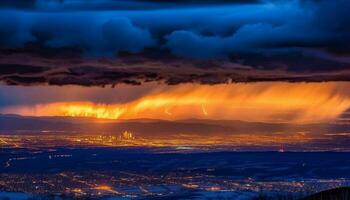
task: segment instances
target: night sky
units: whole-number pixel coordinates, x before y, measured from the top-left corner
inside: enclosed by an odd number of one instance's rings
[[[336,81],[349,79],[350,54],[350,2],[346,0],[293,0],[289,1],[273,0],[230,0],[226,1],[194,0],[161,1],[157,0],[17,0],[4,0],[0,5],[0,81],[10,85],[31,85],[44,84],[61,85],[72,84],[88,86],[96,85],[100,86],[123,83],[137,85],[150,81],[161,81],[168,84],[193,83],[213,84],[233,82],[278,81]]]

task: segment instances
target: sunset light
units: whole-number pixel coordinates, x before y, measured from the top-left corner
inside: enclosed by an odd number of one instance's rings
[[[316,122],[320,122],[334,119],[348,109],[350,105],[350,96],[343,92],[350,86],[348,83],[281,83],[277,84],[267,83],[258,83],[254,84],[239,84],[207,86],[203,85],[190,85],[168,86],[153,91],[138,99],[124,103],[115,103],[69,102],[56,102],[31,106],[20,106],[8,107],[0,110],[5,113],[35,116],[56,116],[89,117],[103,119],[128,119],[145,118],[174,120],[191,118],[236,120],[255,121],[293,122],[297,123]]]

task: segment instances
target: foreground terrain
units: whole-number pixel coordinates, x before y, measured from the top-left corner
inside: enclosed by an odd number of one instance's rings
[[[74,145],[56,146],[47,141],[43,144],[32,148],[24,147],[3,146],[0,152],[0,190],[4,192],[0,196],[8,196],[15,195],[17,199],[24,199],[37,196],[52,196],[100,199],[108,199],[112,197],[129,198],[212,199],[222,198],[235,199],[252,199],[264,196],[270,199],[282,195],[297,198],[328,189],[350,185],[350,163],[348,159],[350,153],[329,152],[240,152],[229,150],[214,151],[203,147],[108,147]]]

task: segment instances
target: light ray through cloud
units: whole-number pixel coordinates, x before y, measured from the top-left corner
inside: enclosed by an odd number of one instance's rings
[[[350,96],[346,91],[350,85],[347,83],[281,83],[277,84],[269,83],[253,83],[249,84],[227,84],[210,86],[202,85],[193,85],[187,84],[176,86],[154,86],[154,90],[136,99],[121,103],[95,103],[87,99],[83,101],[64,101],[30,105],[22,105],[8,106],[1,109],[1,113],[6,113],[35,116],[56,116],[89,117],[104,119],[128,119],[145,118],[175,120],[192,118],[207,119],[217,119],[272,122],[286,122],[303,123],[322,122],[336,119],[341,114],[347,110],[350,106]]]

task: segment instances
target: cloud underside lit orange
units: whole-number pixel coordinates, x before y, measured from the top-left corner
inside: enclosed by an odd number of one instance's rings
[[[158,85],[154,85],[154,89],[149,93],[135,100],[124,103],[108,104],[99,104],[93,103],[88,100],[84,102],[56,102],[45,104],[39,104],[32,106],[20,106],[8,107],[1,110],[2,113],[6,113],[36,116],[61,116],[84,117],[91,117],[103,119],[129,119],[146,118],[172,120],[186,119],[191,118],[237,120],[271,122],[312,123],[329,121],[335,119],[349,108],[350,104],[350,96],[347,92],[350,87],[350,83],[336,82],[329,82],[327,83],[263,83],[227,84],[208,86],[209,85],[186,84],[174,86]]]

